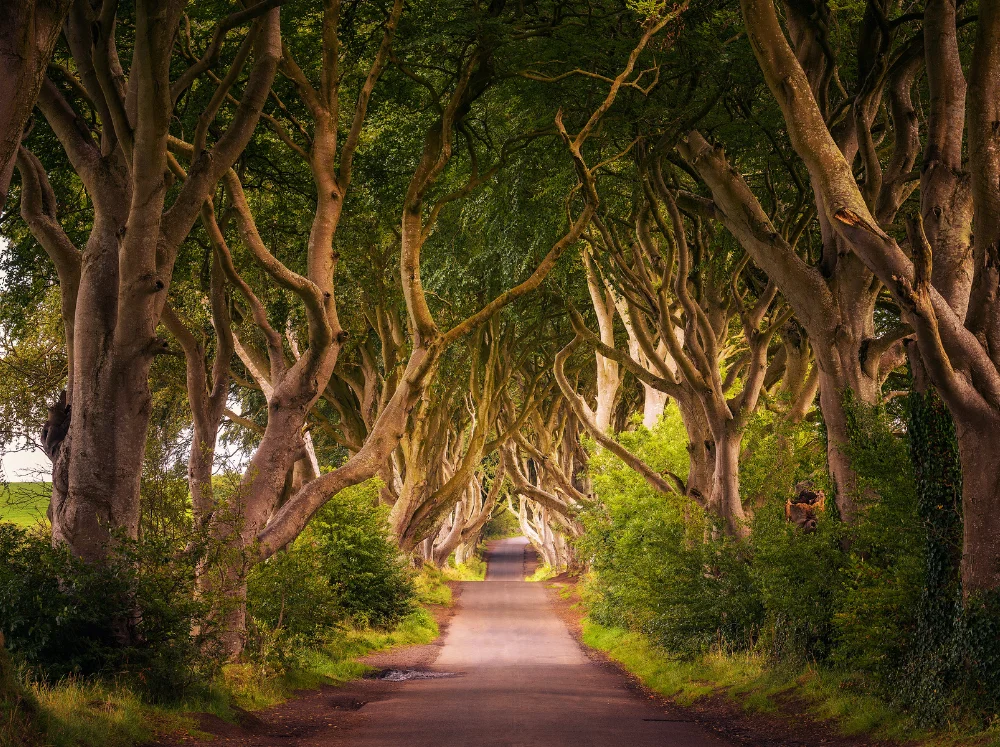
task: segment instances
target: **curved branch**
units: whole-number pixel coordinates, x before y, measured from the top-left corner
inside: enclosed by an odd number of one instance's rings
[[[565,375],[565,361],[584,340],[579,334],[555,356],[553,371],[559,387],[577,418],[583,423],[588,433],[601,445],[617,456],[628,466],[640,474],[656,490],[663,493],[677,493],[675,487],[636,456],[601,431],[587,411],[585,404],[569,383]]]

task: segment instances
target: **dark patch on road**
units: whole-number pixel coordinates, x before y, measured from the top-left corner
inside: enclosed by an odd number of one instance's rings
[[[373,676],[376,679],[394,682],[401,682],[410,680],[433,679],[452,677],[459,676],[459,673],[451,672],[445,672],[425,671],[408,669],[404,670],[394,669],[389,669],[376,672]]]

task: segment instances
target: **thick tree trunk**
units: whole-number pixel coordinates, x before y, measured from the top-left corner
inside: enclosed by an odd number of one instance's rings
[[[477,533],[476,535],[460,543],[455,551],[456,557],[456,563],[460,565],[466,565],[474,557],[480,538],[481,534]]]
[[[656,426],[662,416],[669,398],[667,394],[659,391],[642,382],[643,394],[643,418],[642,423],[645,428],[652,429]]]
[[[113,530],[123,530],[128,537],[137,537],[139,516],[139,496],[141,472],[135,465],[142,465],[151,408],[151,399],[148,387],[148,359],[115,365],[118,361],[109,361],[103,370],[77,376],[77,387],[72,403],[72,417],[69,436],[61,448],[67,452],[68,472],[64,493],[60,488],[64,482],[54,476],[54,489],[49,511],[53,542],[66,544],[76,556],[89,562],[101,561],[111,546]],[[57,459],[54,469],[59,470],[62,466]]]
[[[202,435],[198,428],[194,429],[188,463],[188,481],[192,504],[192,511],[196,521],[209,515],[214,506],[212,480],[218,422],[216,422],[216,432]]]
[[[110,548],[112,531],[119,530],[134,538],[138,531],[140,478],[151,407],[148,373],[153,354],[152,339],[142,340],[142,344],[130,343],[117,338],[119,236],[124,232],[128,213],[128,192],[118,183],[118,200],[114,195],[115,185],[107,184],[108,193],[103,198],[84,255],[74,327],[74,377],[68,399],[71,409],[69,432],[54,463],[53,494],[49,510],[53,542],[66,544],[75,555],[90,562],[101,560]]]
[[[853,366],[832,374],[820,364],[818,355],[820,407],[827,433],[827,460],[836,495],[836,504],[841,520],[851,523],[857,514],[859,491],[856,472],[849,457],[850,435],[848,427],[847,401],[850,396],[859,404],[870,407],[881,404],[881,387],[862,372],[860,366]]]
[[[961,567],[963,594],[967,597],[1000,588],[1000,513],[997,509],[997,498],[1000,494],[1000,472],[996,469],[1000,460],[1000,418],[992,414],[974,422],[965,421],[957,424],[959,450],[962,468],[963,545]]]
[[[461,543],[463,530],[466,520],[466,506],[463,499],[455,506],[451,523],[447,524],[442,537],[439,533],[438,541],[433,550],[433,562],[439,568],[444,567],[451,555]]]
[[[724,426],[716,433],[715,446],[715,465],[709,504],[726,523],[727,532],[731,537],[744,538],[749,536],[750,530],[747,516],[743,508],[740,492],[739,471],[739,459],[742,441],[742,433],[730,426]]]
[[[706,498],[712,494],[715,468],[714,440],[701,403],[693,396],[676,399],[688,439],[689,469],[686,485],[688,497]]]
[[[595,352],[596,374],[596,400],[594,414],[595,423],[602,432],[608,432],[614,411],[621,382],[617,362],[603,356],[600,352]],[[614,317],[616,309],[612,293],[596,276],[591,263],[586,261],[588,284],[592,302],[597,318],[602,342],[610,347],[614,347]]]
[[[598,370],[597,379],[597,390],[595,416],[595,423],[604,433],[609,430],[616,403],[618,382],[617,372],[611,372],[607,370],[616,364],[604,358],[596,353]]]
[[[455,562],[461,565],[467,565],[475,553],[479,538],[476,536],[476,542],[462,542],[455,549]]]
[[[67,0],[8,0],[4,3],[3,16],[0,20],[0,85],[0,212],[4,208],[24,128],[40,90],[52,53],[71,2]]]
[[[405,552],[412,549],[420,538],[412,537],[408,547],[404,547],[404,538],[411,527],[413,516],[427,496],[430,484],[429,459],[424,453],[425,449],[430,448],[432,439],[428,439],[426,428],[418,424],[411,440],[410,453],[406,461],[406,473],[398,496],[390,510],[388,520],[390,533]],[[440,458],[442,453],[433,451],[434,456]]]

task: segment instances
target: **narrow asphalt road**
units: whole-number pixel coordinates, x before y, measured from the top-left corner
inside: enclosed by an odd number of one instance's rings
[[[722,747],[727,744],[694,723],[679,720],[628,687],[621,675],[588,659],[554,611],[541,584],[523,582],[522,571],[526,539],[503,540],[488,556],[487,581],[464,584],[459,611],[452,621],[439,656],[431,669],[436,673],[454,675],[408,681],[384,699],[365,706],[363,722],[350,732],[350,744],[367,747],[537,746]]]

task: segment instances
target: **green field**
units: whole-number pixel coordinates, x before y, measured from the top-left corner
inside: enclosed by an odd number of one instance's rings
[[[46,512],[51,492],[51,484],[43,482],[12,482],[0,487],[0,521],[11,522],[24,526],[30,526],[46,519]]]

